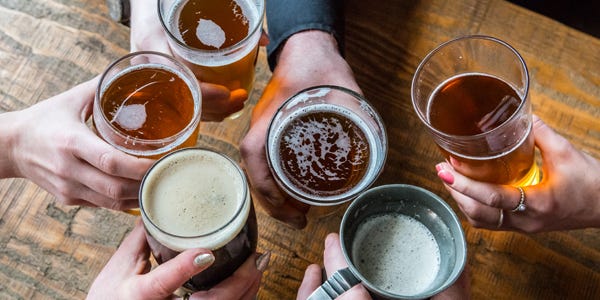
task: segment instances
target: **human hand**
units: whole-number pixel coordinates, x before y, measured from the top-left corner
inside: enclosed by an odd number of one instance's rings
[[[325,247],[323,259],[324,260],[325,270],[328,278],[334,274],[335,272],[348,266],[343,255],[338,234],[334,233],[329,233],[325,240]],[[323,282],[321,267],[315,263],[307,267],[303,280],[299,288],[297,296],[297,300],[302,300],[307,299],[310,294],[320,286]],[[371,299],[371,297],[362,284],[358,284],[353,287],[335,299]]]
[[[139,221],[136,226],[123,242],[92,284],[87,299],[175,299],[174,292],[193,276],[209,267],[214,261],[214,256],[208,249],[188,249],[172,259],[158,266],[150,272],[151,264],[149,260],[150,250],[147,243],[143,226]],[[255,254],[248,258],[244,264],[229,277],[208,291],[200,291],[191,295],[188,299],[253,299],[258,291],[262,274],[268,263],[268,258],[261,263],[257,263],[257,255]]]
[[[251,128],[242,141],[240,147],[242,162],[247,172],[254,198],[266,210],[268,214],[296,228],[300,229],[306,226],[306,214],[309,207],[295,200],[280,190],[270,172],[266,158],[265,147],[267,131],[271,118],[282,103],[291,96],[303,89],[313,86],[326,84],[343,86],[358,92],[360,91],[349,66],[339,53],[335,39],[328,33],[320,31],[305,31],[294,34],[287,40],[279,55],[279,61],[271,78],[253,112],[251,122]]]
[[[156,3],[150,6],[146,0],[131,0],[131,12],[130,45],[131,51],[155,51],[160,52],[177,57],[169,46],[168,37],[160,21]],[[202,121],[221,121],[230,115],[244,108],[244,103],[248,98],[248,91],[241,89],[229,90],[226,86],[204,82],[199,82],[202,95],[202,113],[201,117]],[[263,46],[268,43],[268,38],[264,32],[258,45]]]
[[[339,235],[335,233],[330,233],[326,238],[325,242],[324,259],[325,269],[329,279],[335,271],[348,267],[342,252]],[[468,273],[465,269],[456,282],[445,290],[431,297],[432,300],[467,300],[470,298]],[[323,282],[321,269],[319,265],[313,264],[308,266],[297,295],[297,300],[302,300],[307,299],[310,294],[320,286]],[[353,287],[335,299],[371,299],[370,294],[362,284],[358,284]]]
[[[600,162],[589,155],[578,150],[567,140],[555,132],[540,119],[534,115],[533,132],[536,144],[542,155],[543,180],[537,185],[524,187],[526,210],[519,212],[511,212],[518,204],[521,196],[519,190],[511,186],[498,185],[480,182],[468,178],[455,171],[450,164],[444,162],[437,165],[438,175],[444,183],[446,188],[457,202],[460,209],[474,226],[482,228],[534,232],[575,229],[589,227],[600,227]],[[500,210],[504,210],[502,220],[500,216]]]
[[[70,205],[98,206],[121,210],[137,207],[138,190],[141,178],[153,162],[149,159],[140,159],[121,152],[98,137],[85,123],[92,113],[94,93],[99,79],[95,78],[79,85],[63,93],[36,104],[24,110],[3,114],[0,123],[10,125],[12,136],[3,150],[9,155],[7,160],[10,166],[2,177],[26,177],[55,196],[59,202]]]

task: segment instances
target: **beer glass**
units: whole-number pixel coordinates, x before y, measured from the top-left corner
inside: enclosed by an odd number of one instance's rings
[[[191,248],[204,248],[212,250],[216,261],[207,269],[191,278],[183,287],[191,292],[208,289],[231,275],[256,250],[257,240],[257,222],[246,178],[239,165],[223,154],[200,148],[185,148],[170,153],[157,161],[148,171],[142,181],[139,197],[142,219],[146,232],[147,239],[154,257],[159,264],[171,259],[184,250]]]
[[[199,81],[224,86],[231,91],[242,89],[249,95],[252,91],[258,50],[258,43],[260,39],[265,7],[264,0],[158,0],[158,7],[159,18],[167,34],[169,44],[176,57],[187,65],[194,73]]]
[[[201,109],[201,96],[198,84],[190,70],[170,56],[155,52],[136,52],[124,56],[111,64],[102,75],[96,92],[93,110],[93,125],[98,135],[116,148],[126,153],[140,157],[157,158],[172,150],[196,145]]]
[[[466,239],[458,217],[447,203],[434,193],[416,186],[400,184],[392,184],[372,188],[359,195],[351,204],[344,214],[340,227],[340,244],[348,267],[337,271],[307,298],[311,300],[329,300],[335,298],[355,285],[361,282],[375,299],[428,299],[449,287],[457,280],[463,270],[467,260],[467,248]]]
[[[312,206],[310,211],[325,206],[337,206],[354,198],[371,185],[382,171],[387,152],[387,136],[382,120],[373,107],[358,93],[342,87],[325,85],[312,87],[301,91],[284,102],[273,116],[269,126],[266,147],[267,160],[272,174],[281,189],[295,199]],[[336,210],[331,209],[319,214],[323,216]]]
[[[532,131],[532,108],[528,97],[529,79],[527,67],[521,55],[512,47],[505,42],[492,37],[475,35],[462,37],[443,43],[428,54],[419,65],[413,78],[411,90],[412,102],[418,116],[425,125],[448,162],[460,173],[480,181],[517,186],[533,185],[539,182],[541,174],[538,166],[535,161],[535,149]]]

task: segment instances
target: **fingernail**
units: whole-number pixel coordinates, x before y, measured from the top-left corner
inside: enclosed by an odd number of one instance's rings
[[[443,170],[443,163],[438,163],[435,167],[438,172],[442,170]]]
[[[446,170],[442,170],[437,173],[437,174],[440,179],[446,183],[446,184],[451,185],[454,183],[454,178],[453,174]]]
[[[198,267],[205,267],[209,266],[215,261],[215,257],[210,253],[205,253],[199,255],[194,258],[194,265]]]
[[[256,259],[256,266],[257,268],[261,273],[265,271],[270,261],[271,252],[270,250],[261,255]]]

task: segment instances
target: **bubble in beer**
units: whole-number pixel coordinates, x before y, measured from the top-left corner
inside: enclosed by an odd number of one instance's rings
[[[392,293],[406,295],[415,295],[425,290],[435,279],[440,267],[441,256],[439,247],[433,235],[425,225],[414,218],[401,214],[384,214],[371,217],[362,222],[358,227],[355,238],[352,244],[352,260],[359,271],[370,283]]]
[[[225,33],[221,27],[217,24],[211,20],[200,19],[198,23],[198,28],[197,26],[196,33],[199,41],[208,46],[211,46],[216,48],[220,48],[224,44],[226,40]]]

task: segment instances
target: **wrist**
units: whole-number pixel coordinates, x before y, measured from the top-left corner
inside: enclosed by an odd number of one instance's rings
[[[4,145],[0,151],[0,178],[5,178],[18,177],[15,166],[14,153],[17,135],[19,131],[17,127],[18,117],[14,116],[19,112],[8,112],[0,114],[0,144]]]

